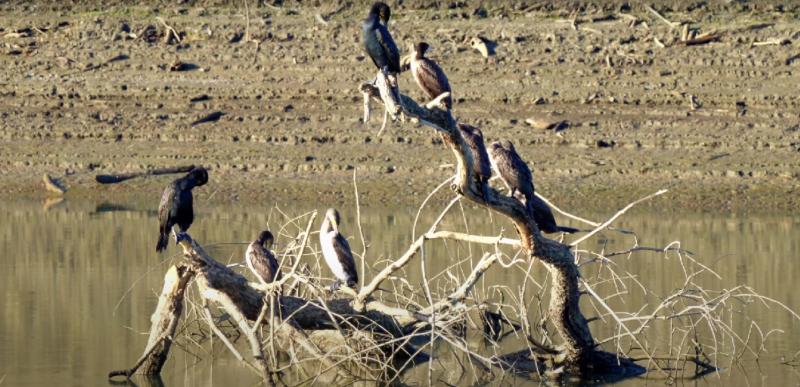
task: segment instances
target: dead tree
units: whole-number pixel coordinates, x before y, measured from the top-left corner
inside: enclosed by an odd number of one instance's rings
[[[634,361],[644,360],[671,378],[661,362],[673,364],[692,362],[704,373],[716,370],[697,334],[698,322],[748,349],[751,339],[742,339],[721,317],[734,311],[731,305],[756,301],[780,305],[800,321],[800,316],[779,302],[763,297],[746,287],[710,292],[693,282],[700,273],[716,274],[676,245],[657,249],[636,244],[631,249],[612,253],[582,251],[577,244],[611,225],[612,221],[641,200],[630,204],[602,224],[574,217],[596,228],[568,246],[543,236],[523,203],[473,179],[472,156],[450,112],[438,107],[446,94],[423,106],[404,95],[389,92],[385,75],[379,72],[376,84],[361,85],[367,111],[371,101],[386,102],[393,115],[434,128],[455,156],[457,169],[450,188],[457,194],[426,231],[359,290],[346,289],[337,298],[325,299],[319,273],[311,273],[302,261],[316,213],[311,213],[307,224],[283,252],[287,262],[282,279],[271,284],[253,283],[207,254],[187,233],[176,236],[184,258],[167,272],[158,306],[151,319],[150,337],[143,354],[131,369],[111,372],[110,377],[160,374],[185,313],[185,293],[191,283],[196,284],[199,301],[189,305],[230,352],[271,386],[280,375],[274,352],[288,352],[290,361],[306,365],[311,358],[318,367],[310,372],[313,379],[326,372],[348,375],[368,373],[376,380],[389,381],[403,371],[424,348],[434,351],[432,343],[439,339],[484,368],[527,372],[542,378],[556,378],[566,375],[579,378],[624,377],[646,371]],[[504,268],[538,260],[549,272],[549,303],[543,314],[561,338],[558,345],[541,343],[529,335],[527,349],[487,358],[470,350],[462,339],[469,312],[482,311],[486,317],[493,314],[480,308],[479,300],[467,305],[476,284],[490,267],[499,264]],[[614,311],[595,289],[600,284],[580,275],[579,266],[610,261],[611,257],[629,255],[637,251],[656,251],[677,253],[687,278],[682,286],[647,310],[643,307],[632,313]],[[396,272],[406,267],[430,241],[444,239],[491,246],[510,245],[522,251],[525,258],[504,262],[500,251],[484,254],[465,276],[456,279],[447,291],[433,294],[424,278],[422,285],[429,305],[388,301],[378,294],[380,287],[396,283]],[[512,220],[520,239],[497,236],[481,236],[437,229],[449,209],[463,198]],[[671,325],[686,319],[681,329],[673,329],[671,335],[680,335],[677,347],[670,347],[668,356],[658,356],[638,338],[652,324],[661,321]],[[229,316],[233,326],[244,336],[251,355],[244,357],[213,318],[212,307]],[[608,315],[621,333],[597,341],[587,325]],[[590,296],[599,317],[586,319],[578,303],[583,296]],[[530,326],[524,305],[517,309],[517,317]],[[604,343],[616,343],[617,352],[611,354],[600,349]],[[429,336],[428,344],[414,344],[414,337]],[[762,341],[775,330],[759,330]],[[629,353],[637,349],[646,355],[635,359]],[[493,319],[515,325],[498,313]],[[630,341],[629,349],[622,349],[622,338]],[[687,265],[697,266],[698,270],[689,270]],[[621,277],[612,273],[615,282]]]
[[[404,94],[401,101],[391,101],[392,94],[383,89],[388,84],[383,73],[379,72],[376,84],[363,83],[360,88],[364,95],[365,109],[369,109],[367,100],[380,100],[388,107],[402,106],[404,114],[439,133],[456,158],[457,172],[451,188],[466,199],[507,217],[513,222],[520,237],[521,247],[530,259],[537,259],[542,262],[551,274],[551,297],[549,305],[549,318],[563,340],[563,344],[558,349],[545,348],[539,353],[531,353],[535,360],[551,367],[563,367],[571,373],[578,375],[589,369],[605,369],[612,370],[621,366],[616,356],[598,352],[595,341],[580,308],[579,274],[574,255],[568,246],[544,237],[540,232],[534,220],[519,201],[490,187],[479,187],[477,181],[472,178],[472,154],[457,128],[456,122],[451,113],[438,105],[447,95],[440,96],[423,107]],[[488,192],[485,198],[482,192]]]

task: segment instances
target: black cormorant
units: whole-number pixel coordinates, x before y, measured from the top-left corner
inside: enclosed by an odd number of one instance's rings
[[[458,123],[457,127],[460,131],[462,136],[469,147],[471,151],[473,159],[472,161],[473,175],[479,187],[483,187],[481,193],[484,199],[487,199],[488,186],[488,182],[491,177],[491,165],[484,142],[482,131],[478,128],[464,123]]]
[[[535,195],[532,175],[528,166],[521,158],[510,141],[492,142],[489,151],[492,166],[511,192],[511,196],[515,197],[526,206],[540,230],[547,233],[564,232],[571,233],[579,230],[573,228],[558,226],[549,206]]]
[[[391,74],[396,74],[401,72],[399,50],[387,28],[388,22],[391,14],[389,6],[382,2],[375,2],[371,8],[369,14],[362,24],[363,34],[363,43],[366,51],[376,66],[381,70],[385,70]]]
[[[452,108],[452,93],[447,76],[436,62],[426,57],[425,54],[429,48],[428,44],[424,42],[420,42],[414,47],[414,51],[410,64],[410,68],[413,76],[416,82],[419,86],[428,96],[432,100],[445,92],[451,93],[443,102],[448,110]]]
[[[159,208],[159,238],[156,250],[160,252],[166,249],[168,242],[169,235],[174,225],[178,225],[181,231],[186,232],[194,221],[192,190],[194,187],[201,186],[207,183],[208,179],[208,173],[203,167],[197,167],[192,170],[185,176],[177,179],[170,183],[163,192]]]
[[[326,211],[325,219],[322,224],[319,236],[323,255],[327,264],[337,279],[331,286],[331,290],[334,291],[344,282],[348,287],[354,288],[358,281],[358,277],[354,259],[348,241],[338,230],[340,217],[337,210],[331,208]]]
[[[267,230],[263,230],[260,234],[258,238],[248,246],[245,257],[247,265],[253,274],[263,283],[271,283],[281,278],[281,274],[279,270],[279,265],[274,255],[270,250],[274,240],[272,233]]]

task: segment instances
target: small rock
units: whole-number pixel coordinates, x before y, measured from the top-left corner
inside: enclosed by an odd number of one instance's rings
[[[612,148],[616,145],[616,141],[612,140],[606,141],[608,140],[601,139],[596,142],[597,147],[602,148]]]

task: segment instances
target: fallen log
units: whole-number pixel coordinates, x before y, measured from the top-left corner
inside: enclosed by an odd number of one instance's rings
[[[110,380],[118,376],[123,376],[127,379],[137,373],[147,375],[159,375],[168,357],[169,352],[177,326],[183,311],[183,301],[186,288],[194,273],[185,266],[172,266],[167,272],[164,279],[164,283],[157,307],[151,318],[151,328],[148,343],[143,354],[133,367],[123,370],[111,371],[108,376]]]
[[[169,174],[186,173],[192,170],[196,166],[192,165],[183,166],[152,169],[145,171],[128,173],[114,174],[98,174],[95,178],[96,182],[103,184],[113,184],[118,183],[139,177]]]

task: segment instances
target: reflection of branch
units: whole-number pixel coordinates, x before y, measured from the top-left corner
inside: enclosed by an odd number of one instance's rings
[[[234,356],[239,361],[244,362],[243,357],[239,352],[228,339],[222,331],[216,325],[213,320],[213,316],[207,306],[205,306],[203,312],[204,316],[206,319],[212,332],[218,336],[218,337]]]
[[[624,323],[610,307],[592,288],[584,279],[581,282],[588,293],[592,295],[603,308],[616,320],[618,325],[624,329],[628,336],[643,350],[647,347],[642,344],[636,336]],[[659,371],[661,371],[664,375],[669,376],[667,372],[663,369],[656,363],[653,363]],[[648,353],[646,353],[650,361],[653,361],[653,357]]]
[[[674,251],[690,255],[694,255],[691,251],[685,250],[679,247],[674,247],[673,248],[671,244],[667,246],[662,248],[640,246],[634,247],[629,249],[605,254],[603,256],[607,258],[620,255],[625,255],[630,254],[637,251],[644,251],[663,252]]]

